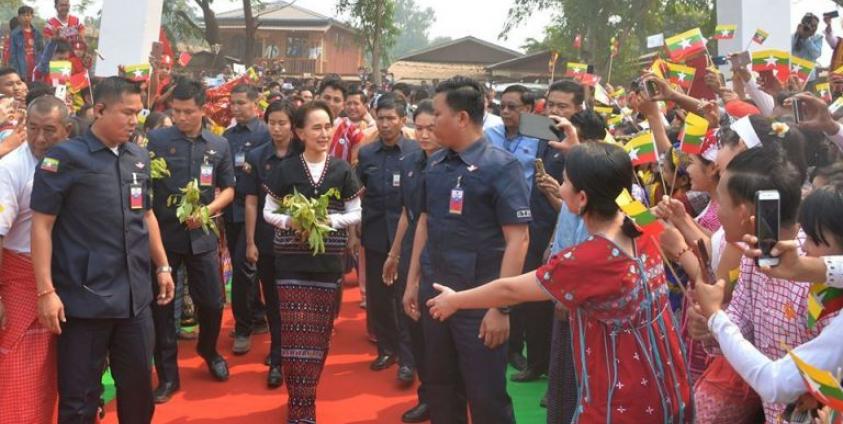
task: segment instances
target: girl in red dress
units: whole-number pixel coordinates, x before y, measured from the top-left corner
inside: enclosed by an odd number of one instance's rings
[[[444,320],[460,309],[502,307],[524,302],[554,299],[569,310],[578,383],[578,407],[573,423],[691,423],[692,419],[689,383],[680,340],[668,302],[668,291],[657,243],[652,236],[642,236],[631,220],[622,214],[615,202],[620,193],[631,188],[633,177],[632,165],[626,152],[618,146],[600,142],[577,145],[569,151],[561,194],[569,210],[581,215],[591,236],[585,242],[560,252],[535,272],[497,280],[471,290],[456,292],[442,285],[433,285],[442,293],[427,303],[434,318]]]

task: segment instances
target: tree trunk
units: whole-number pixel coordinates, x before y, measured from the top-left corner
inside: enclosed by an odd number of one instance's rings
[[[376,0],[375,15],[376,22],[375,29],[372,35],[372,41],[371,64],[373,78],[375,87],[380,87],[382,83],[381,66],[382,43],[381,34],[383,27],[383,2]]]
[[[255,39],[257,27],[257,22],[253,15],[251,0],[243,0],[243,5],[245,25],[245,50],[242,59],[243,62],[247,67],[252,66],[255,56],[256,39]]]
[[[202,10],[205,27],[205,40],[212,46],[220,43],[219,27],[217,22],[215,13],[211,7],[209,0],[195,0],[196,2]]]

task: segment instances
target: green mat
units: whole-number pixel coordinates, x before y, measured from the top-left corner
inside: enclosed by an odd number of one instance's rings
[[[545,394],[547,386],[547,379],[543,378],[534,382],[522,383],[517,383],[507,380],[507,390],[512,399],[516,417],[517,424],[546,424],[546,409],[540,407],[539,403]],[[507,379],[513,374],[518,371],[509,366],[507,373]]]

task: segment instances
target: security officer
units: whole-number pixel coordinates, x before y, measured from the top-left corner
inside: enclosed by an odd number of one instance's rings
[[[535,98],[526,86],[516,84],[506,87],[501,98],[501,116],[504,124],[489,128],[484,132],[490,143],[513,154],[521,163],[525,180],[530,191],[530,203],[533,219],[530,224],[530,243],[524,266],[524,272],[536,269],[541,265],[556,221],[557,215],[544,193],[539,189],[537,181],[548,174],[560,182],[564,165],[564,155],[559,151],[550,147],[547,140],[540,140],[520,134],[520,114],[532,112]],[[513,308],[510,318],[511,324],[509,347],[510,362],[519,357],[525,340],[527,345],[527,360],[526,367],[512,377],[512,381],[523,382],[536,380],[548,371],[554,304],[549,301],[527,303]],[[541,173],[537,173],[537,160],[541,161]]]
[[[472,423],[514,423],[512,404],[506,390],[506,342],[509,326],[507,309],[472,310],[462,311],[444,323],[437,323],[426,310],[421,314],[419,306],[435,295],[432,286],[426,285],[419,290],[419,260],[422,249],[427,245],[432,267],[433,281],[450,283],[462,289],[473,288],[497,278],[520,275],[529,241],[528,225],[531,220],[528,191],[520,165],[513,155],[488,143],[482,133],[484,102],[482,87],[476,81],[462,77],[455,77],[438,85],[433,102],[436,114],[435,133],[445,148],[431,156],[423,182],[424,210],[418,221],[405,298],[405,310],[413,317],[421,316],[425,342],[431,419],[434,424],[465,422],[465,401],[469,404]]]
[[[378,343],[378,356],[370,365],[370,370],[379,371],[387,368],[399,360],[398,380],[403,384],[413,384],[415,369],[408,329],[403,327],[404,345],[399,354],[399,332],[392,285],[386,285],[382,278],[382,270],[395,235],[401,213],[401,177],[400,160],[402,156],[419,150],[417,143],[402,136],[402,129],[406,121],[406,103],[390,93],[380,97],[375,105],[377,126],[380,134],[379,140],[360,148],[357,174],[365,189],[363,200],[361,244],[366,250],[367,311]]]
[[[173,296],[173,281],[155,215],[151,211],[149,157],[144,149],[128,142],[137,125],[137,115],[143,108],[140,89],[128,80],[112,76],[98,83],[93,95],[96,118],[88,133],[59,144],[49,151],[36,171],[31,199],[32,217],[32,259],[37,281],[39,319],[50,331],[60,335],[58,342],[59,423],[94,422],[98,405],[102,374],[107,354],[117,383],[118,420],[122,423],[150,423],[154,409],[151,388],[151,371],[153,328],[150,306],[153,300],[151,261],[157,265],[157,305],[169,304]]]
[[[153,208],[161,224],[161,232],[169,263],[177,270],[184,263],[190,281],[189,290],[197,310],[199,329],[197,351],[206,362],[212,376],[219,381],[226,381],[229,375],[227,363],[217,352],[216,345],[220,330],[224,302],[223,285],[219,270],[218,237],[212,232],[203,230],[201,219],[195,215],[182,224],[175,213],[182,195],[181,189],[192,181],[198,182],[201,193],[201,204],[206,205],[208,216],[214,217],[233,200],[235,180],[231,152],[225,140],[202,128],[203,108],[205,97],[204,88],[197,82],[185,79],[176,84],[173,94],[173,127],[152,131],[149,135],[148,150],[158,158],[164,158],[171,174],[153,182],[154,199]],[[168,401],[173,393],[181,388],[177,360],[178,347],[174,321],[173,305],[152,308],[156,329],[155,365],[160,384],[155,392],[155,402],[160,403]],[[220,189],[219,195],[213,196],[216,188]]]
[[[265,306],[261,302],[257,284],[255,265],[245,261],[245,239],[243,231],[244,220],[245,194],[236,189],[234,202],[224,210],[226,240],[232,263],[232,283],[231,288],[232,310],[235,321],[234,340],[232,351],[235,355],[242,355],[248,352],[251,346],[250,339],[253,330],[265,331],[267,327]],[[270,137],[266,124],[259,118],[257,101],[259,94],[254,86],[246,84],[239,84],[232,89],[230,107],[236,125],[226,130],[223,135],[227,140],[232,153],[235,176],[237,180],[243,178],[246,157],[251,150],[268,142]]]

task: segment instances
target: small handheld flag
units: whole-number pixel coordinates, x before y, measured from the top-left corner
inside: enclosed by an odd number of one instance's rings
[[[715,29],[715,33],[713,38],[719,40],[726,40],[733,39],[735,35],[736,29],[736,25],[721,24],[723,25],[717,25]]]
[[[50,61],[49,64],[50,74],[49,72],[50,78],[53,82],[54,85],[62,85],[66,83],[70,79],[72,71],[72,63],[69,61]]]
[[[566,76],[576,78],[580,77],[587,72],[588,66],[587,64],[580,63],[568,62],[566,65]]]
[[[708,121],[702,117],[692,113],[688,113],[685,120],[685,124],[683,134],[681,141],[680,150],[689,154],[701,154],[703,141],[707,133],[709,125]]]
[[[813,71],[816,65],[813,61],[803,59],[795,56],[790,56],[790,62],[791,66],[790,71],[791,74],[795,75],[803,82],[807,81],[809,77]]]
[[[643,203],[634,199],[630,194],[628,190],[624,189],[622,193],[616,198],[616,203],[623,213],[635,222],[645,235],[650,235],[656,237],[665,229],[662,224]]]
[[[696,70],[695,68],[678,64],[667,62],[669,77],[669,81],[687,90],[690,89],[695,77]]]
[[[137,64],[133,65],[129,65],[124,67],[125,73],[127,78],[133,81],[138,82],[146,81],[150,78],[151,72],[151,68],[150,64]]]
[[[624,148],[630,156],[633,166],[643,165],[645,164],[657,162],[657,157],[654,137],[652,133],[648,131],[635,137],[628,142]]]
[[[807,308],[808,312],[807,323],[809,329],[814,328],[818,320],[843,308],[843,289],[831,287],[823,283],[814,283],[811,286],[807,301]]]
[[[671,60],[675,62],[682,62],[702,52],[706,51],[705,40],[699,28],[693,29],[666,39],[665,43]]]
[[[819,97],[828,103],[832,101],[831,89],[830,88],[830,83],[826,82],[827,83],[819,83],[815,85],[815,89]]]
[[[802,377],[808,392],[817,400],[835,410],[839,411],[843,411],[843,390],[839,381],[831,372],[814,367],[803,360],[791,350],[788,353]]]
[[[760,45],[764,45],[763,44],[769,35],[769,33],[759,28],[759,30],[758,28],[753,36],[752,41]]]
[[[768,71],[772,71],[773,75],[780,81],[786,81],[790,72],[790,54],[783,50],[767,50],[757,51],[752,53],[752,69],[757,72]]]

